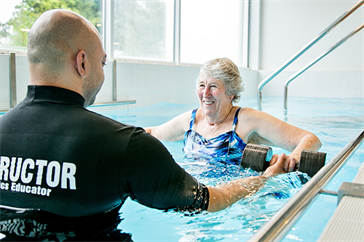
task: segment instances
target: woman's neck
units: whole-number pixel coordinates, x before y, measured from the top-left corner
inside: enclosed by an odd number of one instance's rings
[[[217,126],[225,122],[228,118],[233,108],[233,105],[230,105],[228,109],[226,109],[226,112],[220,114],[215,118],[210,117],[206,116],[207,122],[208,120],[209,125],[213,126]]]

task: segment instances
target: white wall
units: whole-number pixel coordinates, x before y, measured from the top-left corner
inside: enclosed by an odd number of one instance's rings
[[[117,87],[118,99],[123,100],[127,99],[132,100],[136,100],[136,106],[148,106],[160,102],[183,103],[189,103],[196,102],[195,93],[195,81],[199,71],[199,67],[190,67],[170,65],[137,64],[133,63],[118,63],[117,68]]]
[[[328,0],[311,1],[293,0],[282,0],[278,1],[268,0],[262,0],[261,6],[260,63],[259,80],[262,80],[279,67],[321,33],[325,29],[355,4],[357,0],[336,1]],[[364,97],[364,30],[362,30],[340,46],[295,80],[289,86],[289,95],[309,97]],[[283,72],[263,88],[263,95],[283,95],[284,82],[292,75],[331,47],[364,22],[364,6],[362,6],[330,32],[313,47],[304,54]]]
[[[196,66],[155,65],[151,64],[127,63],[117,62],[117,101],[136,100],[136,104],[132,107],[148,106],[160,102],[183,103],[197,103],[198,101],[195,92],[195,82],[199,72],[200,67]],[[4,110],[9,109],[9,55],[0,55],[0,110]],[[16,63],[17,93],[17,100],[22,101],[26,94],[26,87],[29,82],[29,78],[27,60],[25,56],[16,56]],[[96,99],[96,102],[108,102],[112,101],[112,63],[109,61],[105,67],[105,81]],[[244,80],[246,90],[243,95],[247,96],[256,95],[258,72],[244,69],[240,71]]]

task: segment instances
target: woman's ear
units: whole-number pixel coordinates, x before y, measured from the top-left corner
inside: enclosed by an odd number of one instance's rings
[[[85,51],[82,50],[78,52],[76,58],[76,69],[81,78],[86,78],[86,68],[87,56]]]

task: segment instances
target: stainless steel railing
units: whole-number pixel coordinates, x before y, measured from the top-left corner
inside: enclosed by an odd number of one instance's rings
[[[291,228],[313,201],[316,196],[320,193],[322,188],[328,184],[328,183],[337,173],[357,149],[364,140],[364,130],[363,130],[352,140],[328,163],[310,180],[304,185],[302,189],[287,202],[264,226],[258,230],[256,234],[247,241],[251,242],[262,241],[280,241],[288,233]]]
[[[364,4],[364,0],[360,0],[362,1],[357,2],[353,7],[348,10],[329,26],[317,36],[317,37],[312,40],[305,46],[281,66],[277,69],[260,83],[258,87],[258,93],[257,98],[258,98],[257,102],[258,110],[262,110],[262,91],[263,87],[280,73],[297,59],[309,49],[314,45],[328,33],[341,22],[350,15],[356,10],[363,4]]]
[[[285,84],[284,89],[284,106],[283,108],[285,117],[287,114],[287,103],[288,91],[288,87],[289,83],[299,76],[323,58],[330,53],[335,49],[346,41],[357,33],[362,29],[364,28],[364,23],[363,23],[356,29],[350,33],[345,37],[338,42],[326,51],[304,67],[289,78],[288,79]]]
[[[10,53],[9,58],[9,64],[10,62],[9,69],[10,87],[10,108],[12,108],[17,104],[16,87],[16,62],[15,53]]]

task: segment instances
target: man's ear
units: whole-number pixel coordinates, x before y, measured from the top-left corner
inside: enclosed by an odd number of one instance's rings
[[[82,78],[86,78],[86,68],[87,56],[85,51],[82,50],[78,52],[76,58],[76,67],[77,71]]]

